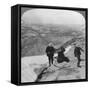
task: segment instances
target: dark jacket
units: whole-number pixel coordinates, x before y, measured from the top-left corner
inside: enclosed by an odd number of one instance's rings
[[[75,47],[74,52],[74,54],[77,58],[77,56],[81,55],[81,50],[83,50],[79,47]]]
[[[61,51],[58,52],[58,55],[57,62],[60,63],[64,61],[65,57],[64,53],[65,49],[63,48],[62,47]]]
[[[47,56],[53,56],[55,52],[55,48],[52,46],[47,46],[46,50]]]

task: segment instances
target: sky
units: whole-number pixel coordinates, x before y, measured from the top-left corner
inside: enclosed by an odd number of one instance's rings
[[[72,26],[81,25],[85,25],[85,19],[83,15],[78,12],[69,10],[62,10],[48,9],[32,9],[28,10],[23,13],[21,18],[24,23],[28,25],[35,24],[56,24],[61,25],[62,24],[70,26],[74,25]]]

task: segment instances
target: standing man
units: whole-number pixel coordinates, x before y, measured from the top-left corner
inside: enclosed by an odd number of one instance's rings
[[[78,60],[77,67],[81,67],[80,64],[81,59],[80,54],[81,56],[81,51],[85,51],[83,49],[78,46],[77,47],[75,43],[74,46],[75,46],[74,53],[75,56]]]
[[[48,43],[50,44],[46,47],[46,53],[48,57],[49,61],[49,65],[50,67],[53,63],[53,57],[55,52],[55,48],[54,48],[52,43]]]

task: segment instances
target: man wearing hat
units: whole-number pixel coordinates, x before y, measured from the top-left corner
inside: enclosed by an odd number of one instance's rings
[[[49,43],[47,47],[46,48],[46,53],[48,57],[49,61],[49,65],[50,67],[53,63],[53,57],[55,52],[55,48],[54,48],[52,43]]]

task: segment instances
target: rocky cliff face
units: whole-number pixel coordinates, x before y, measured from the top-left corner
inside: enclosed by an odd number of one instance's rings
[[[86,62],[85,58],[85,54],[83,53],[82,52],[81,58],[82,60],[80,64],[81,66],[81,68],[78,68],[77,66],[77,62],[78,62],[76,58],[75,58],[73,54],[73,49],[75,48],[71,48],[66,54],[65,52],[65,56],[67,56],[68,57],[70,61],[69,63],[65,62],[61,63],[57,63],[57,61],[58,60],[54,59],[54,63],[53,65],[49,67],[48,63],[48,59],[46,55],[36,56],[34,56],[30,57],[32,56],[22,58],[21,61],[22,62],[21,65],[22,66],[21,69],[21,79],[22,77],[21,81],[24,82],[37,82],[46,81],[50,81],[65,80],[71,80],[84,79],[85,77],[85,62]]]
[[[54,65],[56,66],[52,65],[51,67],[48,67],[48,65],[42,65],[34,64],[27,66],[29,65],[24,65],[24,68],[22,68],[22,82],[36,82],[47,81],[51,81],[66,80],[72,80],[76,79],[74,80],[81,79],[85,79],[85,61],[82,61],[81,64],[82,67],[80,68],[76,67],[77,61],[78,60],[74,60],[69,63],[65,63],[65,62],[58,64]]]
[[[52,81],[65,80],[71,80],[84,79],[85,77],[85,71],[84,67],[80,68],[74,67],[72,67],[69,65],[62,64],[64,65],[60,64],[63,66],[59,66],[59,64],[56,68],[56,66],[52,66],[48,68],[44,71],[43,72],[43,73],[38,76],[36,80],[36,82],[45,81]]]

